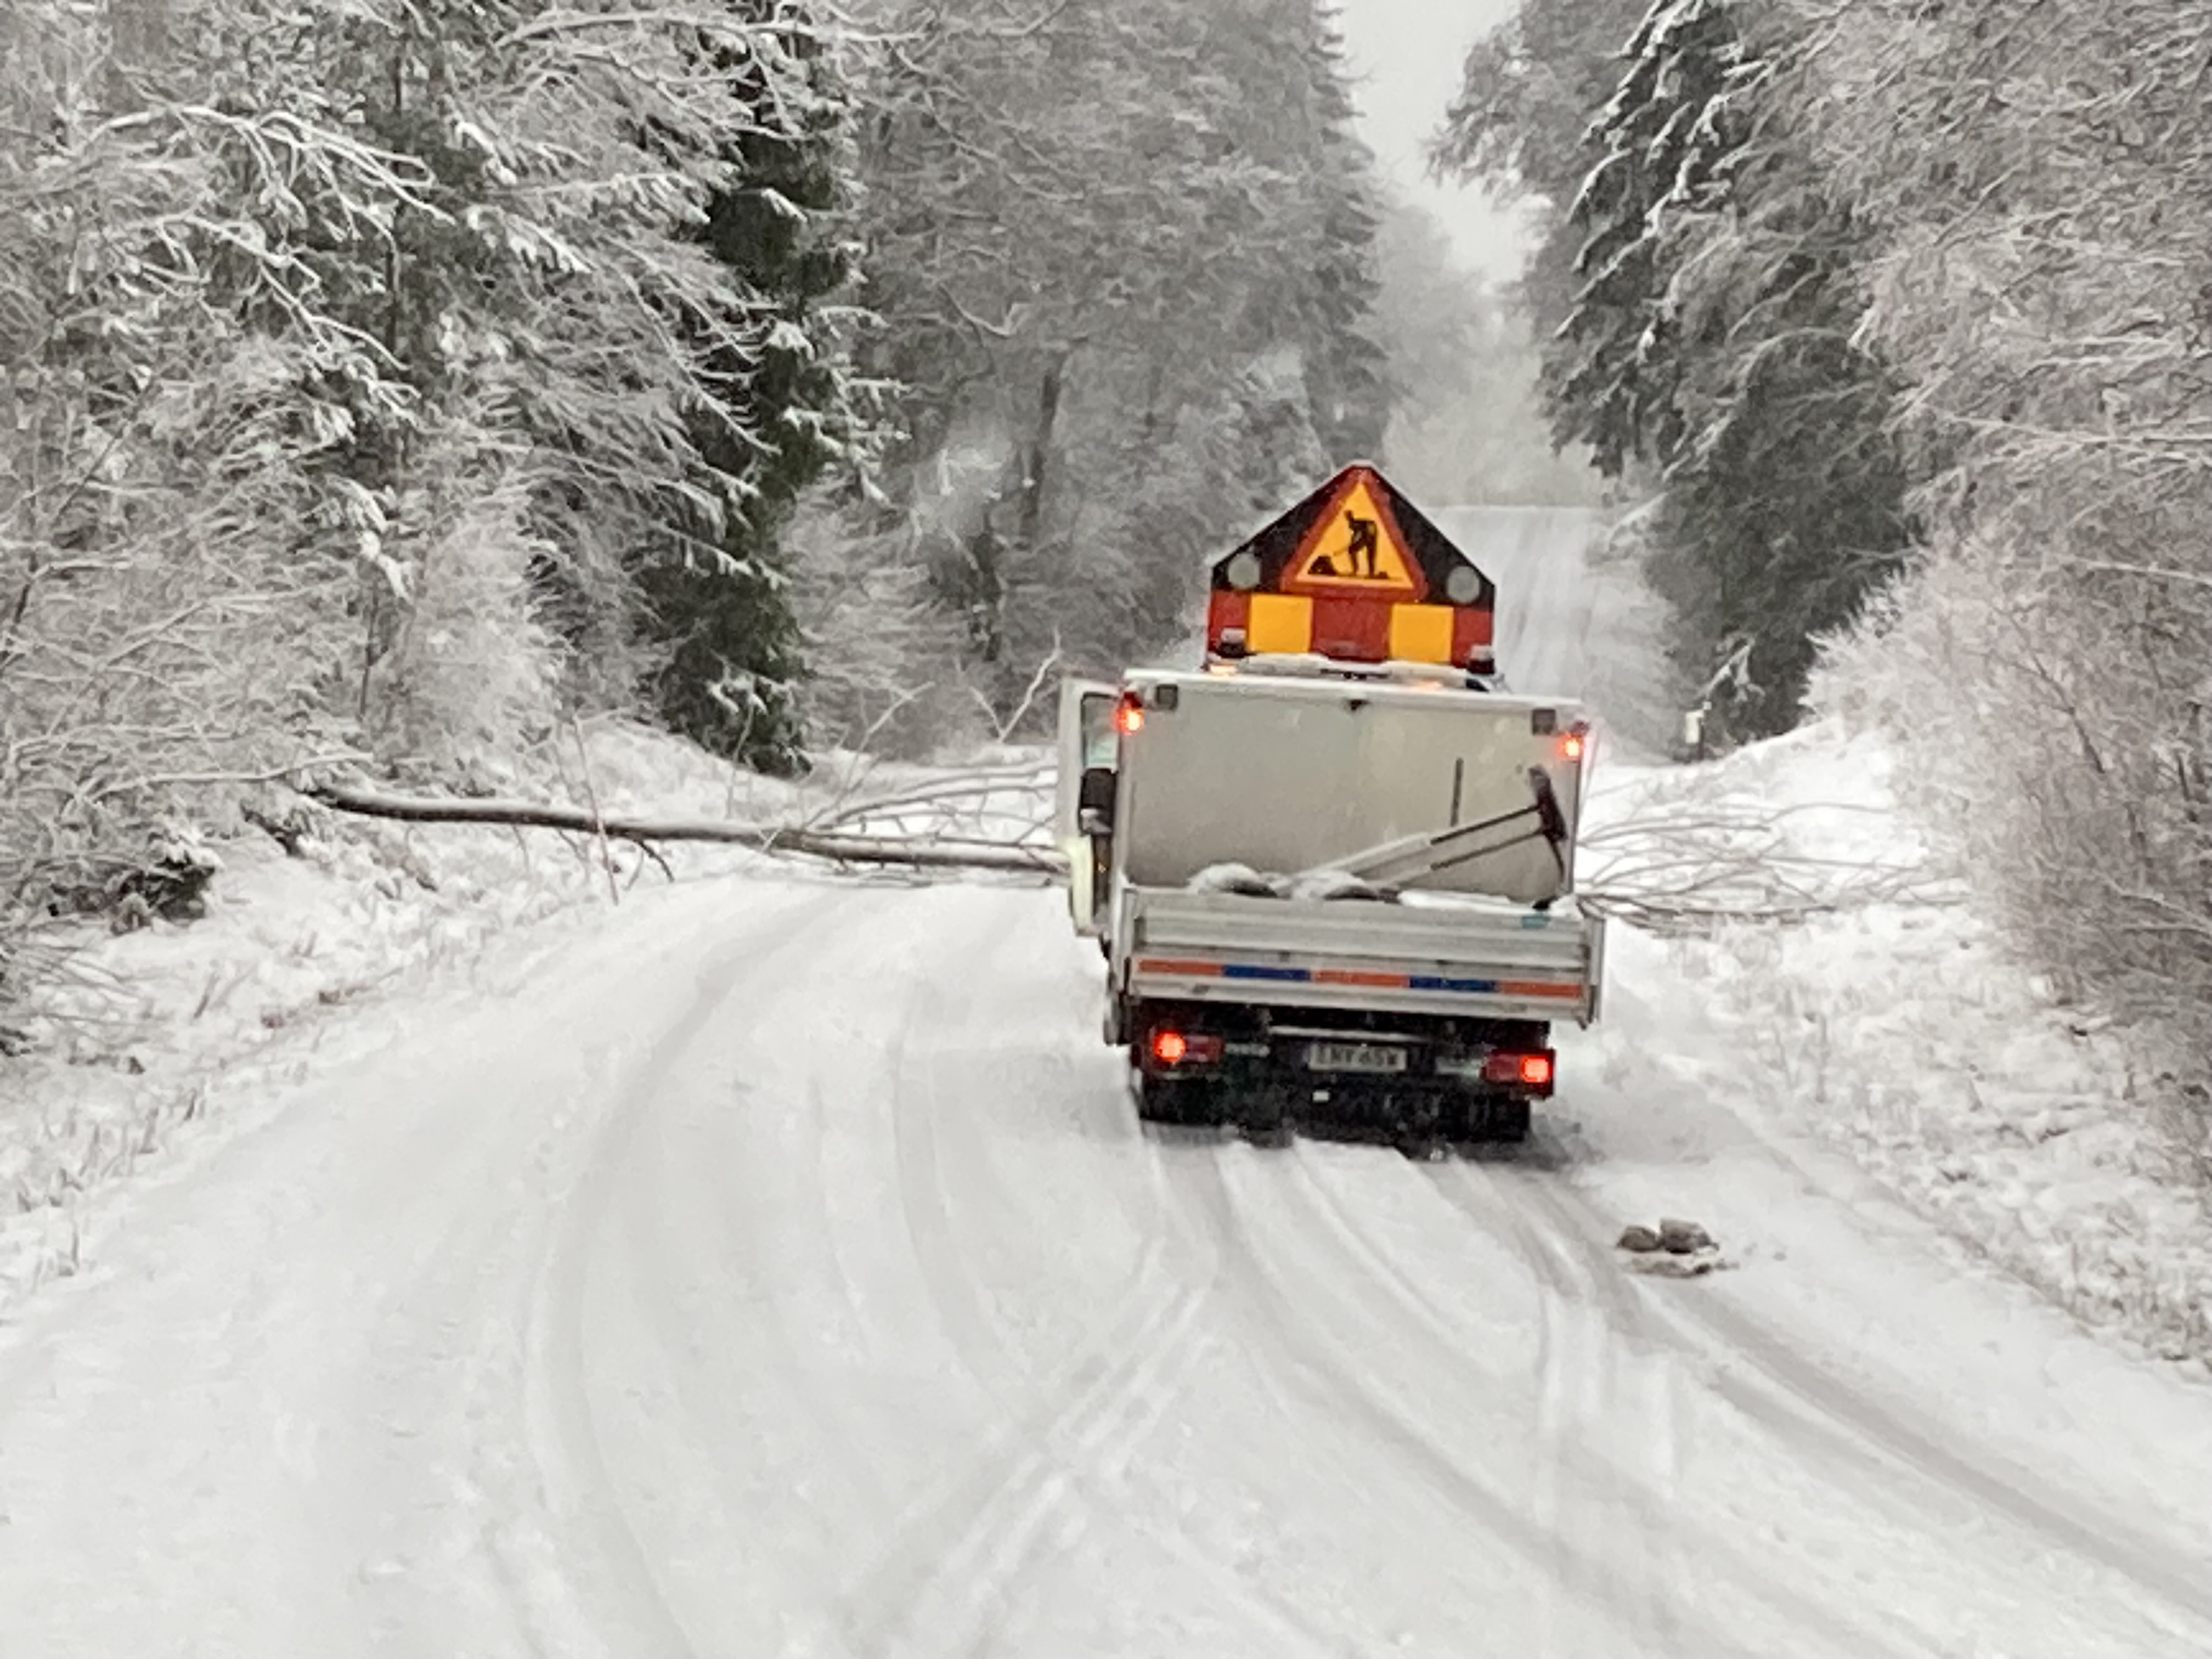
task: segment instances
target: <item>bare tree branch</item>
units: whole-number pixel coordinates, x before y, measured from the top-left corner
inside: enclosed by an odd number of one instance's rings
[[[622,816],[597,817],[589,811],[520,801],[440,799],[381,795],[333,785],[310,791],[311,798],[336,811],[398,822],[533,827],[586,835],[599,833],[634,843],[692,842],[740,846],[773,854],[811,857],[844,864],[870,864],[927,869],[1005,872],[1048,877],[1061,868],[1059,856],[1048,849],[951,840],[897,839],[828,834],[793,826],[736,824],[709,820],[642,819]]]

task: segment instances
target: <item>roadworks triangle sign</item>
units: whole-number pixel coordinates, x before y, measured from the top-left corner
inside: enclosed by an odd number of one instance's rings
[[[1335,597],[1357,596],[1395,601],[1420,599],[1425,587],[1389,505],[1388,487],[1367,467],[1351,468],[1326,508],[1314,521],[1290,562],[1282,586],[1284,592]]]

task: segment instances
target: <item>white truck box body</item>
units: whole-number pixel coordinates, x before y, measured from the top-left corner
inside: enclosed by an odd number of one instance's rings
[[[1141,726],[1119,742],[1113,866],[1107,919],[1115,981],[1121,997],[1585,1023],[1596,1017],[1604,927],[1571,898],[1573,834],[1581,809],[1581,763],[1565,752],[1583,712],[1571,702],[1401,684],[1203,673],[1134,673],[1124,688],[1146,705]],[[1498,819],[1507,823],[1455,842],[1454,860],[1408,878],[1403,902],[1268,896],[1205,890],[1206,873],[1235,864],[1269,875],[1304,872],[1397,842]],[[1535,832],[1530,768],[1549,778],[1567,834],[1558,845]]]
[[[1206,868],[1237,862],[1266,872],[1305,871],[1413,835],[1465,825],[1529,807],[1528,767],[1547,770],[1571,836],[1580,813],[1581,766],[1563,760],[1560,737],[1583,717],[1577,704],[1435,687],[1239,675],[1133,673],[1126,685],[1153,702],[1162,686],[1176,687],[1175,709],[1147,708],[1143,728],[1121,743],[1116,825],[1120,873],[1139,888],[1182,888]],[[1537,837],[1499,854],[1441,870],[1417,884],[1436,890],[1486,894],[1526,904],[1556,896],[1572,884],[1547,844]],[[1530,730],[1547,711],[1549,734]]]

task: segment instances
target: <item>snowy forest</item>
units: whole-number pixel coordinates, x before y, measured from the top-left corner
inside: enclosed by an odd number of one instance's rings
[[[2212,3],[1902,0],[0,0],[0,1655],[1314,1656],[2015,1654],[2209,1659],[2212,1638]]]
[[[1668,606],[1683,696],[1726,741],[1784,732],[1814,709],[1868,723],[1895,745],[1914,811],[1945,836],[2018,947],[2069,1000],[2133,1021],[2204,1168],[2212,1157],[2212,106],[2203,95],[2212,27],[2199,11],[2135,0],[2092,7],[1915,0],[1525,0],[1513,21],[1475,46],[1436,153],[1441,168],[1540,204],[1543,234],[1522,290],[1544,344],[1544,404],[1556,438],[1583,444],[1638,502],[1624,526]]]
[[[1054,668],[1116,665],[1178,634],[1206,552],[1383,439],[1408,362],[1427,405],[1484,407],[1483,374],[1534,379],[1499,309],[1436,260],[1435,233],[1387,197],[1358,137],[1334,24],[1315,0],[1147,1],[1104,10],[916,0],[831,8],[799,0],[693,0],[648,11],[531,0],[404,0],[309,8],[245,0],[12,5],[0,24],[5,486],[0,506],[0,908],[15,916],[104,901],[169,821],[235,812],[237,786],[349,758],[466,787],[579,710],[634,708],[747,766],[787,774],[826,744],[921,751],[948,734],[1007,732],[1035,719]],[[1457,446],[1505,454],[1535,490],[1550,464],[1535,434],[1492,430]]]
[[[1680,701],[1722,744],[1783,732],[1817,709],[1881,724],[2020,940],[2075,994],[2151,1018],[2195,1099],[2212,1083],[2212,553],[2207,550],[2212,120],[2201,84],[2212,27],[2147,0],[2091,8],[1892,0],[1533,0],[1475,47],[1435,141],[1437,169],[1534,208],[1542,234],[1510,303],[1451,269],[1438,228],[1393,197],[1355,130],[1352,82],[1327,1],[686,0],[647,9],[544,0],[16,0],[0,18],[0,939],[39,917],[106,907],[180,827],[232,824],[263,784],[337,763],[479,791],[578,711],[635,711],[755,769],[789,775],[831,746],[922,756],[947,735],[1034,735],[1056,674],[1145,658],[1182,635],[1203,559],[1349,459],[1379,454],[1418,495],[1504,503],[1594,501],[1601,474],[1671,623]]]

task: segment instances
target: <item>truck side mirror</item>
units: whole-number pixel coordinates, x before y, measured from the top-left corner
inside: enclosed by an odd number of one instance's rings
[[[1111,832],[1118,793],[1118,772],[1110,767],[1092,767],[1085,769],[1079,779],[1078,796],[1078,826],[1085,836],[1103,836]]]

